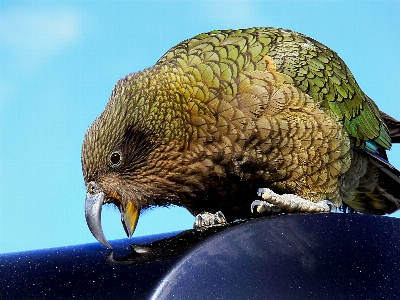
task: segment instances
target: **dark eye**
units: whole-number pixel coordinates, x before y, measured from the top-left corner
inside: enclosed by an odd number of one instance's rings
[[[110,159],[111,162],[114,166],[119,164],[120,160],[121,160],[121,156],[119,152],[115,152],[111,154]]]

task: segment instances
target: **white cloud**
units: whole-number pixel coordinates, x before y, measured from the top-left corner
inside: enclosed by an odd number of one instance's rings
[[[17,73],[31,73],[37,69],[79,38],[81,29],[80,27],[81,19],[79,13],[69,9],[24,9],[18,8],[1,11],[0,16],[0,45],[9,59],[8,61]]]

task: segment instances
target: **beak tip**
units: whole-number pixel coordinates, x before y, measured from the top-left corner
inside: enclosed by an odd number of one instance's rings
[[[127,222],[125,221],[123,217],[121,218],[121,222],[123,226],[123,227],[128,239],[130,239],[132,237],[133,233],[127,226]]]
[[[102,244],[109,249],[112,250],[113,248],[106,239],[104,242],[101,242],[100,240],[101,245]]]
[[[107,240],[104,235],[101,224],[101,213],[104,197],[104,192],[99,192],[95,194],[92,194],[88,192],[86,196],[85,203],[85,216],[87,224],[92,234],[101,244],[110,249],[112,249],[112,247]]]

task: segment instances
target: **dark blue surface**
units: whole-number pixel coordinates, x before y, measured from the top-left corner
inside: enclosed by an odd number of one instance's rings
[[[109,265],[104,262],[105,258],[110,251],[98,243],[83,245],[0,255],[0,299],[70,299],[74,297],[78,299],[116,299],[115,296],[120,296],[128,298],[129,295],[138,295],[140,299],[146,296],[152,286],[158,283],[163,273],[171,267],[173,261],[136,265]],[[131,242],[145,243],[151,239],[133,239],[112,242],[118,252],[126,254],[130,252],[129,247]],[[161,236],[153,236],[154,239]]]
[[[191,230],[186,232],[116,241],[111,242],[115,250],[112,255],[98,243],[61,248],[0,255],[0,299],[69,299],[73,297],[89,299],[244,299],[400,299],[400,220],[387,217],[347,214],[299,214],[267,217],[201,232]],[[137,245],[130,249],[132,243]]]

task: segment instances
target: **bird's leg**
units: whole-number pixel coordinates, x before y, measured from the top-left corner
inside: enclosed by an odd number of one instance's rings
[[[214,214],[213,213],[205,212],[198,214],[195,219],[194,228],[196,229],[200,229],[206,227],[217,225],[222,225],[227,223],[226,219],[224,215],[221,211],[219,211]]]
[[[251,205],[251,212],[256,207],[258,213],[267,212],[279,212],[282,210],[289,212],[308,212],[312,213],[321,212],[330,212],[331,210],[336,208],[332,202],[328,200],[322,200],[316,203],[309,200],[304,199],[297,195],[291,194],[286,194],[280,195],[275,193],[271,190],[267,188],[260,188],[258,191],[258,196],[261,196],[263,200],[255,200]]]

